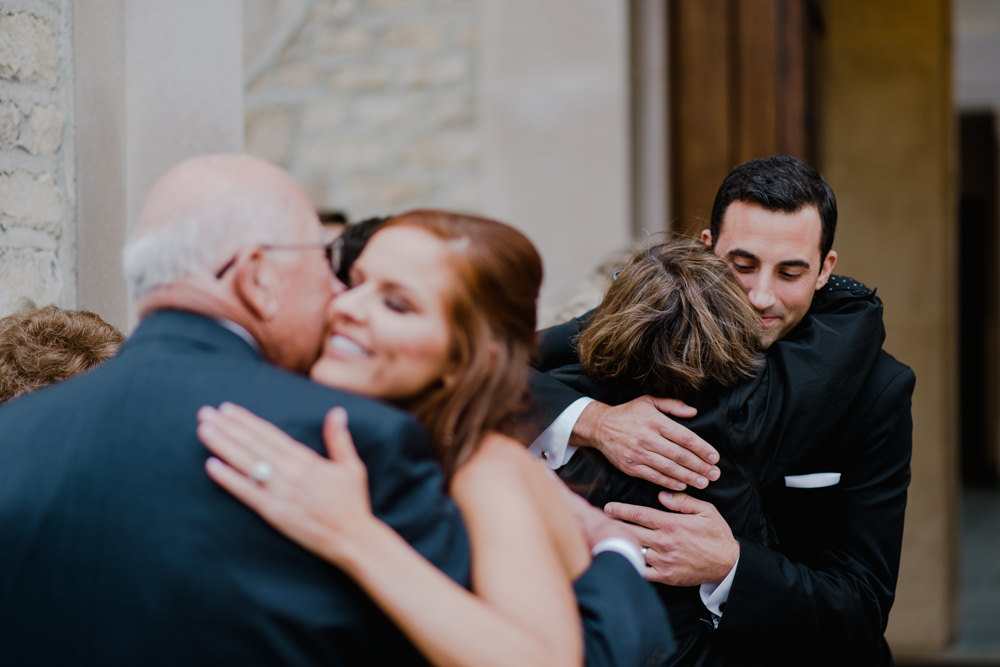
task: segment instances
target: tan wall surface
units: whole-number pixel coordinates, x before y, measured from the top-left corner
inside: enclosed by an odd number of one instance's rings
[[[819,166],[837,193],[841,220],[836,243],[841,259],[836,269],[877,288],[886,305],[887,350],[914,369],[918,380],[913,403],[914,428],[913,477],[910,489],[901,571],[888,637],[897,655],[943,649],[953,637],[955,625],[957,532],[956,509],[956,301],[953,130],[951,103],[951,18],[948,0],[827,1],[822,5],[826,33],[819,46],[820,115]]]
[[[579,290],[592,268],[632,241],[632,227],[628,8],[626,4],[599,0],[484,0],[480,77],[483,148],[483,210],[524,230],[540,250],[545,264],[545,278],[540,299],[540,319],[544,322]]]
[[[79,244],[79,307],[93,310],[125,331],[134,323],[120,266],[121,247],[150,187],[167,169],[183,159],[203,152],[241,152],[243,136],[242,43],[242,6],[238,0],[213,1],[181,0],[165,3],[154,0],[74,0],[75,117],[77,171],[76,196]]]

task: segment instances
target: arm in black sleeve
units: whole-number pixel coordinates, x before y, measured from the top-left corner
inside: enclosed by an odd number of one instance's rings
[[[563,411],[584,394],[555,378],[548,376],[545,372],[577,361],[575,341],[588,314],[538,332],[538,345],[532,359],[532,367],[529,371],[530,404],[518,417],[510,435],[527,444],[533,442]]]
[[[538,340],[535,352],[532,357],[532,366],[540,371],[545,371],[569,364],[577,363],[579,360],[576,346],[576,342],[587,318],[591,315],[593,310],[581,316],[539,331],[536,336]]]

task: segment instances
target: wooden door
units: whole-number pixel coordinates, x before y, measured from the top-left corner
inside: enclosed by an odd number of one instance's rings
[[[672,229],[678,233],[692,235],[707,227],[716,188],[731,168],[748,159],[786,152],[812,164],[814,157],[814,111],[811,92],[811,41],[821,28],[818,11],[810,0],[671,0],[669,21],[671,125]]]

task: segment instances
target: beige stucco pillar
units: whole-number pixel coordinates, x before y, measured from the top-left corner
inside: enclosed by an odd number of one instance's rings
[[[627,246],[632,235],[629,80],[628,3],[599,0],[484,0],[481,43],[480,94],[483,146],[483,212],[520,227],[542,251],[546,274],[540,307],[543,317],[576,292],[587,273],[612,251]]]
[[[912,473],[898,593],[887,634],[897,654],[929,652],[945,647],[954,635],[956,621],[957,523],[956,340],[957,336],[954,200],[953,117],[951,95],[951,9],[949,0],[831,0],[822,4],[825,32],[819,44],[820,120],[820,167],[838,195],[840,217],[836,247],[841,255],[837,271],[855,276],[875,287],[885,303],[886,349],[914,369],[918,380],[913,400],[914,427]]]
[[[128,328],[132,322],[120,269],[120,250],[125,237],[151,184],[170,166],[193,154],[218,151],[233,152],[242,150],[243,125],[242,4],[237,0],[171,0],[74,0],[75,120],[77,171],[78,307],[93,310],[120,327]]]

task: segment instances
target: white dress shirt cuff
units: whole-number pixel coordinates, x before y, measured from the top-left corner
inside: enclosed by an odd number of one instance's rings
[[[739,562],[739,556],[737,556],[737,560],[723,581],[718,584],[708,583],[704,583],[700,585],[699,591],[702,602],[707,609],[712,615],[714,624],[718,626],[718,621],[723,615],[723,606],[726,602],[728,598]]]
[[[630,562],[640,576],[644,575],[646,567],[645,562],[637,545],[624,537],[608,537],[595,544],[591,551],[592,556],[596,556],[600,553],[611,551],[620,554]]]
[[[577,448],[568,444],[573,428],[583,411],[594,399],[586,397],[581,397],[568,406],[545,431],[540,434],[529,447],[529,451],[538,458],[542,459],[551,469],[555,470],[568,463]]]

